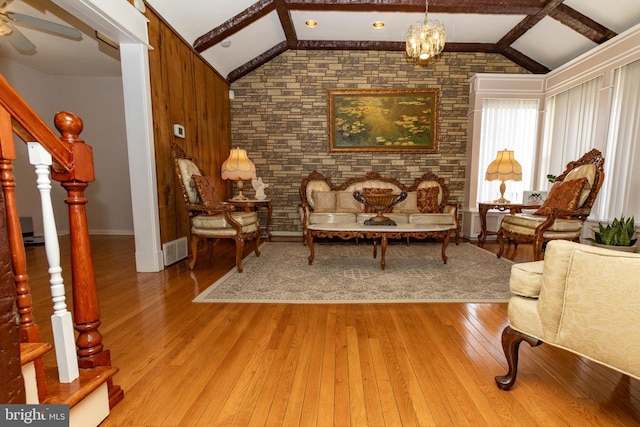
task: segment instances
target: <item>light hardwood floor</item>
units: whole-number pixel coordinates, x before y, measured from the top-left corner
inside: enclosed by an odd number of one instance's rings
[[[195,304],[190,301],[233,266],[233,254],[225,244],[215,248],[216,261],[212,264],[204,255],[191,273],[183,261],[158,273],[135,273],[133,237],[95,236],[92,243],[102,314],[102,333],[114,365],[121,368],[114,381],[123,387],[126,397],[114,409],[102,426],[479,426],[640,426],[640,382],[566,352],[544,345],[531,349],[526,343],[521,346],[519,379],[510,393],[498,390],[492,377],[507,372],[499,337],[507,321],[506,304],[462,304],[458,303],[317,305],[253,304]],[[51,339],[48,318],[51,311],[44,248],[31,246],[27,251],[36,318],[46,339]],[[532,259],[526,244],[506,252],[508,257],[517,261]],[[68,240],[61,238],[63,254],[68,253]],[[65,285],[70,285],[70,270],[65,266]],[[496,252],[495,243],[485,247]],[[46,364],[54,364],[53,355]]]

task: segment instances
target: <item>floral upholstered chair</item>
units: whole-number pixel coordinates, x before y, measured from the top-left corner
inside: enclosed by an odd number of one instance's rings
[[[244,252],[244,244],[246,240],[253,240],[255,255],[259,256],[260,235],[258,218],[256,212],[234,211],[234,207],[221,202],[213,181],[210,176],[205,175],[192,158],[188,156],[177,144],[172,144],[172,153],[176,174],[191,223],[191,258],[188,265],[190,269],[194,268],[197,259],[199,238],[212,239],[217,243],[222,239],[234,239],[236,248],[236,265],[238,272],[242,272],[242,260]]]
[[[543,205],[533,214],[522,213],[506,215],[502,221],[497,236],[500,247],[497,256],[501,257],[504,250],[504,240],[513,241],[516,245],[520,242],[533,243],[534,247],[534,258],[537,262],[543,258],[543,243],[556,239],[579,241],[583,225],[589,214],[604,180],[604,159],[599,151],[594,149],[576,161],[570,162],[563,174],[557,177]]]

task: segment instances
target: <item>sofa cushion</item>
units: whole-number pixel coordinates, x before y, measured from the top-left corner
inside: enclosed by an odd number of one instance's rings
[[[398,213],[403,213],[410,214],[419,212],[417,205],[417,194],[415,191],[407,192],[407,198],[393,207],[391,212]]]
[[[544,261],[535,261],[515,264],[511,267],[510,286],[510,291],[517,295],[530,298],[538,298],[541,290]]]
[[[398,224],[403,224],[408,223],[408,215],[401,213],[384,213],[384,216],[394,221]],[[356,215],[356,221],[359,223],[363,223],[368,220],[374,217],[376,215],[373,213],[360,213]]]
[[[564,181],[575,180],[583,177],[587,179],[588,183],[582,191],[578,203],[578,208],[582,206],[585,202],[587,198],[590,193],[591,187],[595,180],[596,170],[596,166],[593,164],[585,164],[577,167],[572,170],[565,176]]]
[[[422,213],[439,213],[439,195],[440,191],[439,187],[428,187],[424,188],[417,189],[417,206],[418,210]]]
[[[437,181],[431,180],[427,180],[422,182],[418,185],[417,189],[427,188],[431,188],[434,187],[438,189],[438,204],[442,203],[442,200],[444,196],[443,188],[441,186]]]
[[[308,223],[309,225],[316,224],[326,224],[347,223],[351,223],[356,222],[356,214],[352,213],[314,213],[309,214]]]
[[[199,169],[196,164],[192,161],[188,159],[178,159],[178,165],[184,186],[189,198],[189,203],[194,204],[198,204],[198,198],[196,189],[190,185],[192,175],[200,175],[201,173]]]
[[[414,214],[408,214],[408,222],[412,224],[420,224],[443,225],[451,225],[453,228],[456,224],[456,219],[454,215],[447,213],[433,213],[427,214],[418,213]]]
[[[226,220],[223,214],[218,214],[214,215],[198,215],[192,219],[192,228],[198,229],[216,231],[213,229],[219,229],[228,228],[232,231],[234,230],[230,224]],[[231,214],[232,218],[240,224],[243,228],[251,225],[258,224],[257,212],[243,212],[232,212]]]
[[[349,191],[337,191],[336,194],[336,212],[341,213],[357,213],[363,211],[363,207],[361,203],[356,200],[353,196],[353,192]]]
[[[332,191],[316,191],[318,190],[312,192],[312,196],[314,209],[314,212],[320,213],[325,212],[336,212],[336,192]]]
[[[215,187],[212,177],[194,174],[191,178],[190,186],[196,190],[200,204],[210,207],[217,206],[221,204],[220,198]]]
[[[548,215],[555,208],[563,210],[572,210],[577,209],[581,194],[584,188],[589,186],[587,178],[581,178],[567,181],[557,182],[555,183],[549,192],[546,199],[543,204],[534,214],[539,215]]]

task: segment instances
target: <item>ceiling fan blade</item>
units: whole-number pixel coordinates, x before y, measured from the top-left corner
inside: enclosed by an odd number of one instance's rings
[[[13,12],[6,12],[6,15],[11,19],[18,23],[19,23],[56,34],[73,38],[81,38],[82,36],[81,32],[74,28],[31,16]]]
[[[12,33],[6,36],[9,42],[14,48],[20,52],[25,53],[36,53],[36,46],[25,36],[17,29],[14,26]]]

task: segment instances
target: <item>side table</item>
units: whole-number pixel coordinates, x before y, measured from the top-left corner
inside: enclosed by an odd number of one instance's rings
[[[481,231],[478,237],[479,246],[483,248],[487,235],[496,235],[498,232],[487,231],[486,215],[489,210],[497,210],[503,212],[509,210],[511,214],[521,213],[523,209],[538,209],[541,205],[529,205],[518,203],[508,203],[486,202],[478,202],[478,208],[481,225]]]
[[[250,211],[252,210],[257,212],[261,209],[265,209],[267,213],[266,223],[260,225],[261,234],[264,235],[270,242],[272,236],[270,232],[270,224],[272,216],[272,206],[271,201],[266,199],[262,200],[255,199],[237,200],[230,199],[225,201],[225,203],[233,205],[236,208],[242,209],[246,211]]]

